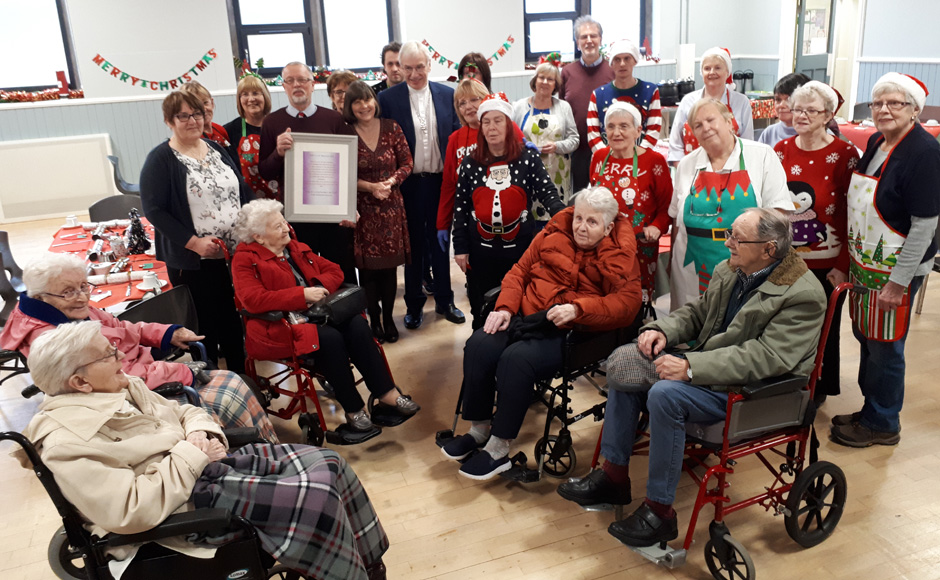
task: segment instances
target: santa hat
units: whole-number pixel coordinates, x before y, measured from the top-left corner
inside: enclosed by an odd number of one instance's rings
[[[627,112],[634,118],[634,126],[642,131],[643,126],[642,123],[642,117],[640,112],[636,107],[629,103],[622,101],[615,101],[606,109],[605,116],[605,120],[615,113],[620,112]]]
[[[499,92],[487,95],[477,109],[477,118],[482,121],[484,114],[491,111],[499,111],[511,119],[513,110],[512,106],[503,92]]]
[[[827,109],[831,108],[834,114],[840,108],[844,101],[838,91],[826,84],[816,80],[812,80],[799,87],[802,88],[814,89],[819,92],[826,102]]]
[[[701,61],[703,66],[706,59],[712,57],[718,57],[723,61],[728,71],[729,75],[726,80],[726,84],[733,84],[732,75],[732,62],[730,52],[727,48],[719,47],[715,46],[707,50],[702,54]]]
[[[639,63],[641,59],[639,50],[636,44],[632,41],[628,39],[621,39],[611,43],[607,51],[608,60],[612,61],[615,56],[622,54],[628,54],[634,57],[635,61]]]
[[[926,102],[926,98],[929,93],[925,84],[918,79],[910,75],[894,72],[889,72],[881,77],[875,84],[872,89],[872,97],[874,100],[874,95],[880,91],[884,84],[891,83],[898,85],[913,98],[914,103],[919,111],[923,111]]]

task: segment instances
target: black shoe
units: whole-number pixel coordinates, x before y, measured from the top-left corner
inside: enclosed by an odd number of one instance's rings
[[[410,312],[405,314],[404,320],[404,324],[407,329],[416,329],[420,327],[423,321],[423,312],[419,312],[415,313]]]
[[[385,341],[388,343],[394,343],[398,341],[399,337],[399,332],[392,318],[384,320]]]
[[[475,451],[483,447],[485,443],[479,443],[468,433],[454,438],[446,444],[441,447],[442,453],[447,458],[459,461],[464,459]]]
[[[584,506],[601,504],[626,505],[632,501],[631,492],[629,485],[617,485],[613,483],[602,469],[596,469],[584,477],[571,480],[560,485],[557,489],[557,493],[564,498]]]
[[[488,480],[502,472],[506,471],[512,467],[510,458],[507,456],[500,459],[493,459],[487,451],[481,450],[465,462],[459,470],[459,474],[471,479],[482,481]]]
[[[380,344],[385,342],[386,338],[386,333],[381,323],[377,320],[373,320],[371,325],[371,329],[374,337]]]
[[[452,303],[444,307],[437,306],[435,311],[439,314],[443,314],[447,320],[455,324],[463,324],[466,320],[465,316],[462,311],[457,308],[453,303]]]
[[[611,523],[607,531],[625,545],[636,547],[647,547],[678,538],[677,519],[675,515],[671,518],[664,519],[655,514],[647,503],[643,502],[636,511],[625,519]]]

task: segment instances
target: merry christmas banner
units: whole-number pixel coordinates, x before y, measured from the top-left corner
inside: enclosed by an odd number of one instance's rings
[[[189,70],[173,79],[162,81],[154,81],[138,77],[120,69],[99,54],[91,59],[94,63],[116,80],[153,91],[170,91],[178,89],[183,84],[193,80],[217,58],[217,52],[213,49],[209,49]]]
[[[425,39],[421,42],[431,56],[432,62],[448,67],[457,70],[461,56],[456,60],[449,59],[439,52]],[[492,67],[496,61],[505,56],[514,43],[514,39],[511,34],[503,43],[487,60],[488,65]]]

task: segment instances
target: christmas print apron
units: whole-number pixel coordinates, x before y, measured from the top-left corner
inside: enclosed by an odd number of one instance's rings
[[[613,193],[618,203],[621,215],[628,219],[634,228],[650,225],[648,216],[640,212],[637,207],[639,188],[637,181],[638,169],[638,155],[634,147],[631,175],[618,177],[607,173],[606,169],[612,154],[612,149],[607,155],[601,165],[595,185],[604,187]],[[640,270],[641,285],[644,303],[648,302],[653,295],[659,243],[642,241],[638,234],[636,242],[637,248],[637,259]]]
[[[894,230],[882,219],[875,205],[879,179],[854,171],[848,191],[848,241],[850,258],[849,281],[870,289],[866,294],[849,293],[850,314],[855,328],[868,339],[883,342],[893,342],[905,336],[908,322],[907,313],[910,307],[910,294],[906,289],[901,303],[895,311],[884,311],[877,305],[880,292],[888,280],[907,237]],[[890,158],[890,152],[882,165],[882,174]]]
[[[523,118],[521,126],[524,135],[527,139],[540,148],[554,142],[559,141],[564,137],[562,122],[558,116],[551,114],[550,109],[537,109],[531,106]],[[568,200],[572,194],[571,170],[568,155],[556,153],[550,154],[540,154],[540,158],[558,193],[560,199],[567,204]],[[551,217],[538,200],[533,200],[532,209],[535,220],[545,222]]]
[[[266,182],[260,175],[258,170],[260,141],[260,135],[248,135],[246,121],[241,119],[242,133],[238,147],[240,168],[243,178],[259,198],[276,199],[277,181]]]
[[[683,125],[682,136],[685,154],[688,154],[700,146],[693,133],[692,129],[688,122]],[[728,89],[726,89],[726,105],[732,116],[732,127],[735,135],[739,135],[740,129],[738,123],[734,117],[730,102],[730,94]],[[703,90],[703,99],[705,94]]]
[[[699,282],[699,295],[704,294],[715,267],[730,256],[729,251],[725,245],[725,231],[731,228],[734,220],[746,209],[757,206],[756,196],[744,162],[743,146],[738,138],[738,145],[740,149],[739,169],[735,171],[698,171],[693,181],[690,193],[686,198],[683,210],[683,220],[687,236],[687,245],[683,266],[693,263]]]

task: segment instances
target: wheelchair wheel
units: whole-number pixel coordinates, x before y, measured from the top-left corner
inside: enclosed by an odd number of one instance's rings
[[[800,545],[808,548],[819,544],[831,535],[842,516],[847,492],[847,485],[844,473],[838,466],[826,461],[818,461],[802,471],[796,478],[786,500],[787,514],[785,518],[786,529],[791,538]]]
[[[577,463],[575,451],[571,445],[569,434],[567,442],[559,440],[558,436],[550,435],[547,439],[543,438],[539,439],[535,446],[535,458],[543,457],[542,468],[545,474],[555,478],[564,478],[574,471]]]
[[[81,554],[72,551],[64,527],[59,527],[50,541],[47,553],[48,562],[54,574],[62,580],[87,580]]]
[[[304,580],[306,579],[297,572],[286,567],[278,563],[267,572],[267,580]]]
[[[315,413],[305,413],[300,416],[298,420],[302,433],[302,439],[305,444],[319,447],[323,446],[325,435],[320,426],[318,415]]]
[[[709,539],[705,547],[706,563],[713,577],[717,580],[754,580],[756,574],[753,561],[744,547],[729,534],[725,534],[719,543]]]

